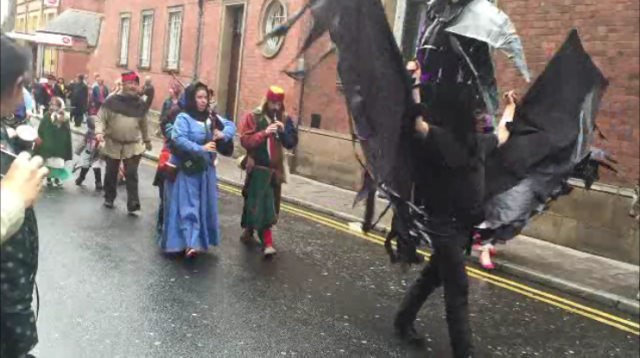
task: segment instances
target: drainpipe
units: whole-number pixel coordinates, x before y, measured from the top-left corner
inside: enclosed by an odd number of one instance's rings
[[[300,90],[300,94],[298,104],[299,113],[298,114],[298,122],[296,126],[298,130],[303,120],[304,112],[304,97],[306,77],[306,73],[302,77],[300,83],[301,85]],[[299,144],[293,150],[293,159],[291,167],[291,172],[295,173],[297,169],[298,157],[297,152],[298,154],[298,150]],[[300,70],[304,70],[305,64],[305,59],[306,55],[304,52],[301,59],[299,59],[298,68]]]
[[[193,74],[193,80],[194,82],[198,79],[201,53],[202,41],[202,32],[204,12],[204,0],[198,0],[199,13],[198,14],[197,40],[194,65]]]

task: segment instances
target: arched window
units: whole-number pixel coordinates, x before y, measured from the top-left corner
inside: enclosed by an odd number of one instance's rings
[[[286,5],[280,0],[273,0],[266,6],[262,20],[262,37],[274,30],[279,25],[286,21],[288,15]],[[276,56],[280,50],[284,42],[284,36],[270,38],[265,44],[263,48],[263,53],[265,57],[272,58]]]

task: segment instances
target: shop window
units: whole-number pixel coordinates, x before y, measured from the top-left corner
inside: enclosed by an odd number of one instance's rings
[[[43,52],[44,56],[43,67],[43,72],[46,74],[51,74],[56,75],[58,60],[58,51],[55,47],[45,46]]]

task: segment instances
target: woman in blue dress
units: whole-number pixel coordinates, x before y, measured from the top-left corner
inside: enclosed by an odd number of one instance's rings
[[[183,253],[190,259],[198,254],[208,251],[210,246],[218,246],[221,240],[218,223],[216,159],[218,154],[217,149],[222,146],[228,146],[233,140],[236,131],[235,124],[218,116],[211,116],[208,108],[210,99],[207,86],[198,82],[189,86],[185,91],[183,112],[178,115],[170,132],[171,148],[170,168],[175,168],[173,175],[168,175],[165,184],[165,208],[163,228],[159,244],[165,253]]]

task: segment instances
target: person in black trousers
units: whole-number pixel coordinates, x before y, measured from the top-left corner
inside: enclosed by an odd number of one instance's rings
[[[459,358],[473,357],[472,335],[469,320],[468,297],[469,285],[465,267],[464,251],[469,242],[473,228],[483,220],[482,208],[484,197],[484,159],[501,144],[505,143],[509,136],[506,124],[514,119],[516,98],[512,92],[506,94],[507,104],[497,134],[486,134],[476,133],[476,122],[473,109],[474,101],[470,97],[474,91],[463,84],[452,88],[450,93],[441,93],[446,100],[442,101],[441,108],[434,108],[432,113],[441,118],[450,118],[455,120],[439,125],[434,125],[425,121],[422,113],[416,120],[417,137],[413,149],[418,152],[419,169],[416,174],[415,195],[418,206],[422,206],[430,219],[429,226],[433,247],[433,254],[428,265],[408,291],[401,305],[394,322],[396,332],[401,338],[414,343],[422,342],[413,325],[418,313],[429,296],[440,286],[444,286],[447,323],[454,357]],[[416,78],[420,79],[420,71],[413,62],[408,67]],[[417,86],[414,90],[415,102],[420,103],[420,90]]]
[[[78,75],[78,80],[72,87],[70,98],[71,106],[73,107],[71,111],[72,118],[76,128],[80,127],[84,119],[85,114],[87,113],[88,105],[89,90],[87,86],[84,81],[84,75],[80,74],[82,75]]]

